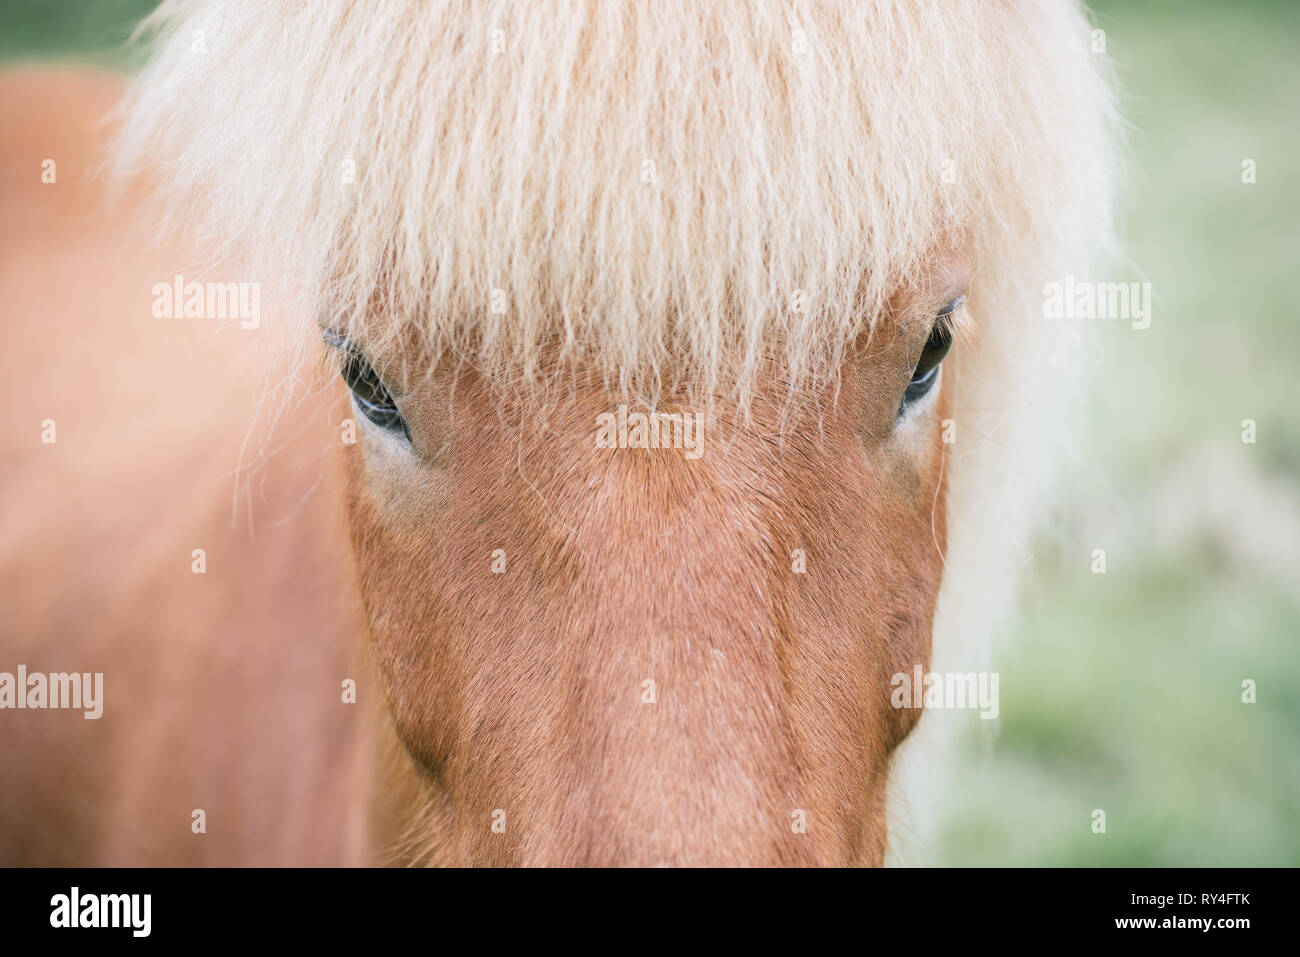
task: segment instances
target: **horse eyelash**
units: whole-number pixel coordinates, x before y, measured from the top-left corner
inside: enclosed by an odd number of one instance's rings
[[[347,350],[351,349],[351,345],[348,339],[344,334],[328,329],[322,332],[322,340],[329,349],[343,350]]]
[[[957,296],[936,313],[936,320],[931,331],[932,336],[939,332],[955,340],[965,331],[967,323],[961,314],[967,302],[967,297],[963,294]]]

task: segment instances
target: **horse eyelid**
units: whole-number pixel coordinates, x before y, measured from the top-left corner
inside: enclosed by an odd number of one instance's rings
[[[942,320],[950,316],[965,304],[966,300],[965,294],[957,296],[940,309],[936,315],[937,319]]]

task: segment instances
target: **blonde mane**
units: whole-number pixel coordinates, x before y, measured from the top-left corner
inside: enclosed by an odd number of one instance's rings
[[[689,381],[702,397],[728,395],[744,408],[771,358],[794,396],[831,385],[855,342],[947,236],[969,237],[977,270],[968,300],[975,341],[953,354],[956,439],[947,462],[950,511],[946,577],[938,606],[933,667],[986,667],[982,650],[1011,600],[1027,539],[1073,431],[1083,356],[1078,328],[1043,316],[1042,286],[1068,274],[1092,275],[1111,244],[1115,124],[1105,56],[1091,52],[1089,22],[1073,2],[650,0],[634,2],[230,2],[175,0],[149,19],[158,49],[127,102],[121,165],[154,168],[172,199],[170,225],[198,234],[213,258],[244,257],[265,283],[288,277],[340,331],[371,340],[416,336],[431,356],[453,356],[514,387],[539,393],[552,381],[552,352],[630,391]],[[929,716],[906,746],[900,780],[915,801],[914,755],[941,721]]]

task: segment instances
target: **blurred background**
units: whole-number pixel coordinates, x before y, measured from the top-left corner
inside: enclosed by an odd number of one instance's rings
[[[1174,865],[1300,865],[1300,391],[1292,364],[1300,354],[1300,329],[1290,289],[1300,258],[1300,67],[1295,56],[1300,4],[1106,1],[1091,5],[1121,85],[1131,153],[1124,236],[1129,264],[1110,278],[1152,283],[1153,320],[1144,331],[1122,321],[1100,321],[1103,354],[1077,474],[1072,477],[1062,525],[1036,549],[1025,591],[1024,614],[999,656],[1002,710],[998,734],[971,735],[961,788],[953,788],[939,858],[947,864]],[[1091,810],[1105,810],[1107,834],[1091,832]],[[1092,573],[1093,549],[1106,551],[1107,573]],[[1257,703],[1241,702],[1245,679],[1256,682]],[[1242,163],[1254,159],[1257,182],[1242,183]],[[1245,419],[1255,421],[1256,443],[1242,442]]]
[[[1091,5],[1123,90],[1131,170],[1125,213],[1128,264],[1109,279],[1152,283],[1153,320],[1143,331],[1121,321],[1100,322],[1103,355],[1087,433],[1061,522],[1038,544],[1027,570],[1023,615],[998,654],[1002,715],[997,723],[976,721],[954,777],[935,863],[955,865],[1300,865],[1300,390],[1294,386],[1300,334],[1289,286],[1300,268],[1300,96],[1300,4],[1108,0]],[[141,60],[124,43],[154,0],[0,0],[0,66],[37,59],[76,60],[128,72]],[[1092,833],[1092,810],[1106,811],[1106,834]],[[1094,549],[1106,550],[1106,574],[1092,572]],[[1254,160],[1256,183],[1242,183],[1243,161]],[[1241,701],[1246,679],[1256,682],[1256,703]],[[1255,443],[1243,443],[1243,419],[1254,421]]]

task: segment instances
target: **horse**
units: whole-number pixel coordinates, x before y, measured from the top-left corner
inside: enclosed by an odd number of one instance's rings
[[[9,606],[0,640],[10,697],[0,696],[0,862],[138,865],[869,865],[925,859],[953,732],[972,716],[898,703],[900,677],[989,669],[988,647],[1010,612],[1028,539],[1048,511],[1078,423],[1086,341],[1080,324],[1043,316],[1043,283],[1096,270],[1112,245],[1117,122],[1111,77],[1075,2],[649,2],[274,4],[169,0],[143,26],[151,58],[125,91],[101,74],[26,70],[5,76],[0,291],[6,304],[5,513],[0,566]],[[82,706],[48,690],[84,676]]]

